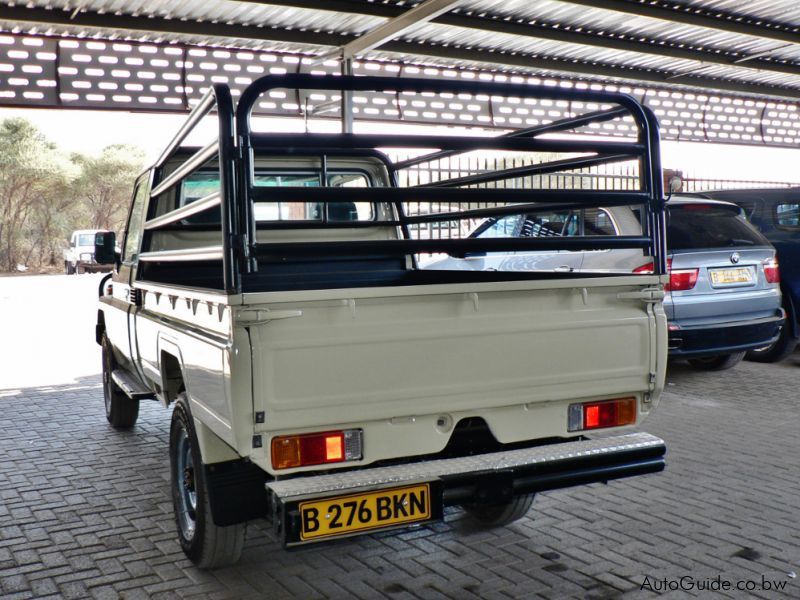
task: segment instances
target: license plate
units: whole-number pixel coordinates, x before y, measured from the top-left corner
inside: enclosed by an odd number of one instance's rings
[[[318,500],[305,501],[298,505],[301,523],[300,541],[308,541],[420,522],[432,519],[431,485],[426,483],[415,485]]]
[[[734,268],[710,270],[710,277],[713,286],[739,284],[752,284],[754,281],[753,272],[750,267],[739,267]]]

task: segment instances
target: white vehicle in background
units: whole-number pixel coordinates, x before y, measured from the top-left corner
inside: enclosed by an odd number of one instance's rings
[[[71,234],[69,247],[63,252],[65,274],[69,275],[77,273],[108,271],[112,269],[107,265],[101,265],[96,263],[94,254],[95,248],[95,237],[97,233],[103,233],[108,230],[94,229],[89,230],[76,230]]]

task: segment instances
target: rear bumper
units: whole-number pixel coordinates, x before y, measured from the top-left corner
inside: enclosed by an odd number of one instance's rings
[[[657,472],[664,469],[666,448],[663,440],[646,433],[635,433],[613,437],[567,442],[545,446],[466,457],[435,460],[268,482],[266,486],[275,527],[287,546],[301,545],[301,522],[299,506],[301,502],[390,489],[421,482],[431,482],[432,496],[432,521],[441,518],[443,506],[471,503],[502,503],[515,496]]]
[[[780,328],[784,321],[782,308],[775,316],[761,319],[741,322],[724,323],[708,326],[685,328],[669,332],[669,352],[670,356],[696,357],[737,352],[763,347],[773,343],[777,338],[780,332]]]

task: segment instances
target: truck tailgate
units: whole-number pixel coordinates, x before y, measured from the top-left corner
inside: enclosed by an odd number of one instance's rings
[[[245,306],[239,310],[236,326],[248,328],[252,347],[254,411],[266,413],[262,430],[331,426],[340,423],[525,404],[609,394],[645,392],[652,388],[659,343],[666,335],[663,311],[637,297],[658,280],[639,277],[609,277],[585,279],[515,282],[260,294],[245,298]]]

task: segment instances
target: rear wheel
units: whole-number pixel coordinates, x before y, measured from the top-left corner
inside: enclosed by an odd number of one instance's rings
[[[179,541],[187,557],[200,568],[212,568],[235,564],[239,559],[243,549],[246,527],[245,523],[222,527],[214,524],[210,508],[209,496],[196,434],[185,394],[180,394],[173,411],[170,433],[170,459],[172,496]]]
[[[493,527],[507,525],[520,519],[528,513],[532,505],[534,498],[534,494],[529,494],[525,495],[517,496],[505,503],[499,504],[476,504],[464,505],[465,511],[474,519],[483,525]]]
[[[138,418],[139,408],[139,401],[128,398],[124,393],[113,381],[111,374],[115,367],[115,362],[112,349],[108,338],[104,336],[102,340],[102,370],[104,400],[107,420],[114,427],[120,429],[128,429],[134,426]]]
[[[745,356],[745,352],[736,352],[738,353],[723,354],[700,358],[693,358],[688,360],[689,364],[696,369],[707,371],[719,371],[729,369],[735,366],[741,362]]]
[[[769,363],[778,362],[790,356],[795,350],[798,344],[798,340],[792,334],[792,326],[787,322],[781,329],[779,338],[772,344],[763,348],[753,350],[746,352],[746,359],[750,361],[765,363]],[[787,319],[789,317],[787,311]]]

